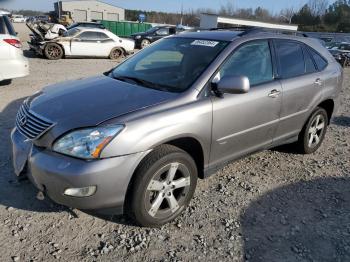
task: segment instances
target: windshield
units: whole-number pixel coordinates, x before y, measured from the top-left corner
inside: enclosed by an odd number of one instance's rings
[[[153,27],[149,29],[145,32],[148,33],[152,33],[159,29],[159,27]]]
[[[78,24],[76,23],[75,23],[71,24],[71,25],[67,27],[67,30],[69,30],[73,28],[77,27]]]
[[[78,33],[80,32],[80,30],[76,28],[72,28],[74,29],[71,29],[65,32],[64,35],[65,37],[69,37],[74,36]]]
[[[182,92],[188,89],[218,55],[229,43],[225,41],[214,41],[185,38],[167,38],[157,42],[133,56],[117,67],[111,72],[110,76],[121,81],[131,81],[136,84],[155,89],[173,92]]]

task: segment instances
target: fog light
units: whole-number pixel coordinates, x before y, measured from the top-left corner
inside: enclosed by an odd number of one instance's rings
[[[93,196],[91,195],[95,194],[97,187],[95,186],[88,186],[90,187],[76,188],[69,188],[64,191],[64,194],[68,196],[80,197],[84,197]]]

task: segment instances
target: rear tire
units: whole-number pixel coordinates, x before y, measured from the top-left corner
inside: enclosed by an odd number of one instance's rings
[[[195,163],[191,156],[184,151],[176,147],[169,145],[162,145],[153,150],[141,163],[136,172],[129,190],[128,199],[128,208],[127,212],[139,225],[149,227],[159,227],[173,220],[181,214],[187,207],[195,191],[197,180],[197,168]]]
[[[109,58],[112,60],[116,60],[122,57],[124,53],[124,51],[120,48],[113,48],[110,54]]]
[[[59,45],[55,43],[49,43],[45,46],[44,53],[46,58],[50,60],[58,60],[62,58],[64,53],[62,47]]]
[[[328,120],[328,115],[325,109],[317,107],[312,114],[299,135],[299,139],[297,143],[297,148],[301,153],[306,154],[310,154],[315,152],[321,145],[324,139],[327,130]]]

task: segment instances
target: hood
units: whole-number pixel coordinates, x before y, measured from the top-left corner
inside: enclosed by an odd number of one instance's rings
[[[178,94],[156,90],[134,85],[116,80],[106,76],[101,76],[97,77],[89,78],[53,85],[45,88],[30,100],[30,110],[35,113],[56,123],[53,129],[57,135],[72,129],[97,125],[105,121],[125,114],[161,103],[178,96]]]

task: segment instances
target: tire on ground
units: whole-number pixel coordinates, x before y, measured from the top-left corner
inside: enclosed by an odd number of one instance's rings
[[[302,130],[299,135],[298,141],[296,144],[296,149],[301,153],[306,154],[310,154],[315,152],[321,145],[324,139],[327,130],[328,120],[329,122],[328,115],[325,109],[320,107],[317,107],[313,112],[306,123],[305,124]],[[324,122],[324,127],[321,133],[320,134],[319,141],[315,146],[311,147],[309,145],[309,139],[310,141],[309,132],[310,128],[313,123],[315,119],[318,115],[322,115]]]
[[[45,46],[44,53],[45,57],[50,60],[58,60],[62,58],[64,54],[64,52],[62,48],[59,44],[53,43],[49,43]]]
[[[123,56],[124,52],[122,48],[116,47],[117,48],[113,48],[110,53],[109,58],[112,60],[116,60]]]
[[[196,187],[198,174],[196,164],[192,157],[184,151],[172,145],[161,145],[148,154],[138,167],[131,182],[128,192],[126,209],[126,213],[134,219],[140,226],[155,227],[159,227],[173,220],[181,214],[183,210],[185,210],[193,196]],[[183,203],[172,215],[163,219],[153,217],[149,214],[145,203],[147,188],[154,175],[163,167],[171,163],[174,163],[174,161],[182,164],[186,167],[190,174],[190,183],[187,194],[184,196]]]

